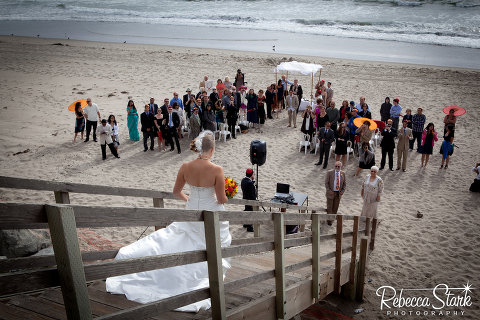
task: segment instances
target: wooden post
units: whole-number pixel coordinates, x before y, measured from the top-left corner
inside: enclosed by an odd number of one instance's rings
[[[220,229],[219,224],[219,213],[211,211],[203,211],[204,217],[205,233],[207,257],[211,301],[212,305],[212,319],[226,319],[225,296],[223,278],[223,271],[221,249]]]
[[[312,110],[313,108],[313,75],[314,75],[312,72],[311,79],[311,98]]]
[[[370,240],[370,250],[374,250],[374,245],[376,232],[378,219],[374,218],[372,221],[371,239]]]
[[[286,225],[284,225],[283,228],[284,235],[286,235]],[[286,208],[280,208],[280,212],[286,212]]]
[[[312,287],[313,291],[312,294],[314,299],[320,299],[320,276],[319,272],[320,268],[320,222],[319,215],[315,214],[312,214],[312,279],[313,283]]]
[[[162,198],[153,198],[153,206],[156,208],[164,208],[164,199]],[[165,227],[163,226],[155,226],[155,231],[159,230],[160,229]]]
[[[370,236],[371,224],[371,218],[366,218],[365,234],[365,236],[369,237]]]
[[[67,192],[58,191],[54,191],[55,201],[56,203],[63,204],[70,204],[69,195],[69,193]]]
[[[260,224],[255,224],[253,225],[254,229],[254,237],[260,237]],[[259,211],[259,206],[253,206],[253,211]]]
[[[365,274],[367,257],[368,243],[368,237],[364,235],[361,240],[360,256],[359,261],[359,266],[357,278],[357,283],[356,300],[362,302],[363,302],[363,297],[365,282]]]
[[[284,319],[286,314],[286,301],[285,278],[285,271],[284,248],[284,218],[283,213],[276,212],[274,215],[274,247],[275,269],[276,300],[276,319]]]
[[[342,252],[343,230],[343,216],[341,215],[337,215],[337,220],[336,243],[335,266],[334,292],[339,295],[341,292],[341,286],[340,282],[342,262]]]
[[[359,219],[359,216],[355,216],[354,219],[353,229],[352,244],[351,260],[349,278],[349,283],[354,285],[355,281],[355,275],[356,257],[356,253],[358,242]]]
[[[79,246],[74,213],[72,207],[45,205],[56,262],[61,285],[62,292],[67,318],[77,320],[92,319],[92,314],[89,299],[81,254]]]

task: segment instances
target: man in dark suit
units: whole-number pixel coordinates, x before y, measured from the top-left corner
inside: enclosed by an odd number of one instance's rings
[[[147,141],[150,136],[151,142],[150,150],[154,151],[154,136],[153,132],[154,122],[154,115],[150,111],[151,106],[148,104],[144,106],[146,111],[141,114],[141,126],[142,124],[141,130],[143,134],[144,149],[145,153],[148,150]]]
[[[238,108],[235,106],[234,101],[234,97],[230,95],[230,102],[229,104],[225,106],[227,111],[227,115],[226,115],[228,127],[228,130],[231,132],[233,139],[236,139],[236,132],[235,128],[238,115]]]
[[[302,86],[298,84],[298,80],[296,78],[294,81],[294,84],[291,85],[290,90],[292,90],[295,96],[296,95],[298,98],[299,104],[300,104],[302,100],[301,100],[303,96],[303,91]],[[297,107],[296,113],[298,114],[298,109]]]
[[[232,90],[232,95],[234,98],[234,105],[235,105],[237,109],[237,113],[240,109],[241,103],[241,97],[240,92],[237,91],[236,87],[232,86],[231,92]]]
[[[314,165],[321,165],[323,162],[323,158],[325,154],[325,162],[323,166],[323,170],[327,167],[328,163],[329,153],[331,145],[331,144],[334,140],[334,133],[332,129],[331,131],[331,124],[330,122],[326,122],[324,127],[320,129],[318,136],[318,138],[320,142],[320,157],[319,161]]]
[[[256,189],[254,183],[253,169],[249,168],[246,171],[246,177],[243,178],[241,182],[241,186],[243,195],[243,199],[252,200],[256,200]],[[247,228],[247,232],[253,232],[254,230],[252,225],[243,225],[243,227]],[[245,205],[245,210],[243,211],[253,211],[253,207],[248,205]]]
[[[219,99],[219,96],[215,87],[213,88],[212,89],[213,92],[210,95],[210,101],[211,101],[213,106],[215,106],[216,101]]]
[[[186,92],[188,93],[184,95],[183,96],[183,106],[186,106],[187,102],[190,100],[191,92],[192,92],[190,88],[187,88]]]
[[[150,98],[149,108],[149,112],[154,115],[156,115],[157,114],[158,106],[155,102],[154,104],[155,99],[154,98]]]
[[[389,163],[389,169],[394,172],[393,165],[393,157],[395,145],[394,137],[395,138],[397,134],[396,130],[393,126],[393,120],[388,118],[386,127],[382,130],[381,134],[383,137],[380,145],[382,149],[382,153],[381,164],[379,170],[383,170],[385,165],[387,152],[388,153]]]
[[[181,151],[178,136],[177,130],[180,125],[180,119],[178,115],[179,114],[173,112],[173,107],[169,105],[168,110],[168,114],[166,118],[166,126],[168,133],[168,142],[171,147],[170,151],[174,151],[173,137],[174,137],[178,152],[180,155]]]
[[[268,87],[266,93],[265,92],[266,100],[265,100],[267,107],[267,118],[269,119],[273,119],[272,114],[271,116],[272,105],[274,104],[275,98],[275,91],[274,93],[275,88],[275,84],[272,84],[272,85]]]
[[[335,169],[328,171],[325,177],[325,183],[327,203],[327,214],[337,214],[340,200],[345,191],[346,187],[346,177],[345,173],[341,170],[342,166],[342,162],[338,161],[335,164]],[[327,220],[328,225],[332,225],[332,220]]]

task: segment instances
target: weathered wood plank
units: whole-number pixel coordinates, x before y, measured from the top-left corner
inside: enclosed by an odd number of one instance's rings
[[[275,265],[275,274],[276,296],[276,315],[278,319],[283,319],[286,313],[285,308],[286,299],[285,301],[285,273],[284,240],[284,213],[279,213],[274,213],[274,239],[275,249],[274,253]]]
[[[370,240],[370,250],[374,250],[374,246],[376,233],[378,221],[378,219],[374,218],[372,221],[371,239]]]
[[[67,320],[67,314],[64,307],[61,305],[51,302],[25,295],[19,295],[12,298],[9,302],[9,304],[37,313],[50,318],[62,320]],[[73,317],[69,319],[74,319]]]
[[[355,279],[356,257],[357,252],[356,250],[358,242],[358,238],[359,220],[357,216],[354,220],[353,228],[352,243],[352,250],[350,266],[349,277],[349,282],[354,285]]]
[[[0,273],[9,272],[13,270],[27,269],[47,267],[52,267],[56,265],[54,254],[46,256],[37,256],[25,257],[17,258],[5,259],[0,260]],[[82,261],[85,262],[101,260],[114,259],[119,250],[115,249],[115,250],[99,251],[86,252],[82,253]]]
[[[335,269],[335,287],[334,291],[337,295],[341,293],[341,286],[340,281],[342,262],[342,252],[343,230],[343,216],[339,215],[336,217],[337,221],[337,231],[336,246]]]
[[[39,320],[46,319],[48,318],[46,317],[30,311],[11,305],[7,305],[3,303],[0,303],[0,319],[5,320]],[[52,319],[53,318],[49,318],[47,319]]]
[[[48,222],[44,204],[32,204],[9,202],[0,203],[0,230],[23,229],[48,229]]]
[[[92,315],[86,287],[86,282],[76,229],[74,212],[71,208],[46,205],[46,213],[49,221],[51,237],[56,259],[58,273],[62,289],[62,292],[65,303],[65,310],[69,319],[76,319],[83,320],[92,319]]]
[[[153,198],[153,206],[156,208],[164,208],[164,199],[162,198]],[[156,226],[155,227],[155,231],[156,231],[166,226],[168,224],[164,224]]]
[[[33,272],[20,272],[0,275],[0,289],[1,287],[0,295],[8,295],[16,293],[26,292],[46,288],[60,286],[60,281],[57,269],[49,269]]]
[[[368,236],[364,236],[361,240],[360,254],[359,261],[359,265],[357,277],[357,283],[356,300],[362,302],[363,302],[363,298],[365,283],[365,273],[367,260],[368,244]]]
[[[319,262],[320,252],[320,222],[319,218],[317,214],[312,214],[312,282],[313,280],[312,289],[313,290],[312,295],[314,299],[318,299],[320,293],[319,288],[320,283],[319,266],[320,260]]]
[[[63,204],[70,204],[69,193],[67,192],[58,191],[54,191],[54,195],[56,203]]]
[[[220,232],[219,223],[219,216],[218,212],[206,211],[204,212],[205,226],[205,233],[208,269],[210,294],[212,306],[212,318],[216,320],[226,320],[225,290],[224,292],[223,273]]]

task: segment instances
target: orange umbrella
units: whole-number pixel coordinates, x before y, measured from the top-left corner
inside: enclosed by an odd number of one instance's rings
[[[455,111],[454,114],[455,116],[459,116],[465,114],[466,112],[466,110],[464,108],[456,106],[448,106],[443,109],[443,112],[447,114],[447,115],[450,114],[450,110],[454,110]]]
[[[75,111],[75,106],[77,102],[80,102],[81,104],[81,108],[84,108],[87,104],[87,100],[85,99],[81,99],[79,100],[78,100],[72,103],[68,108],[69,111]]]
[[[370,130],[374,130],[377,128],[377,124],[372,120],[367,118],[361,117],[353,119],[353,123],[358,127],[361,127],[365,121],[368,121],[369,123],[369,128]]]

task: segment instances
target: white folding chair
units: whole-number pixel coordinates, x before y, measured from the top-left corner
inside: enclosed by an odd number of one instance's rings
[[[224,142],[226,142],[227,136],[232,134],[228,130],[228,125],[223,123],[220,123],[220,130],[218,131],[219,133],[219,139],[220,141],[223,135],[224,138]]]
[[[348,162],[349,158],[350,153],[354,154],[353,153],[354,151],[352,147],[350,146],[352,146],[352,142],[350,141],[351,140],[347,141],[347,153],[346,155],[347,159]]]
[[[239,124],[239,120],[237,117],[237,123],[236,121],[235,129],[233,129],[237,132],[238,130],[238,133],[241,133],[241,129]]]
[[[331,156],[333,151],[334,156],[335,155],[334,151],[336,146],[335,142],[336,141],[332,142],[329,152],[329,159]]]
[[[299,152],[301,151],[302,145],[305,149],[305,155],[307,152],[307,147],[310,146],[310,136],[307,134],[305,134],[301,132],[299,133],[300,143],[299,148]]]
[[[380,143],[382,139],[381,132],[378,128],[376,128],[372,136],[372,140],[374,141],[375,145],[376,148]]]

